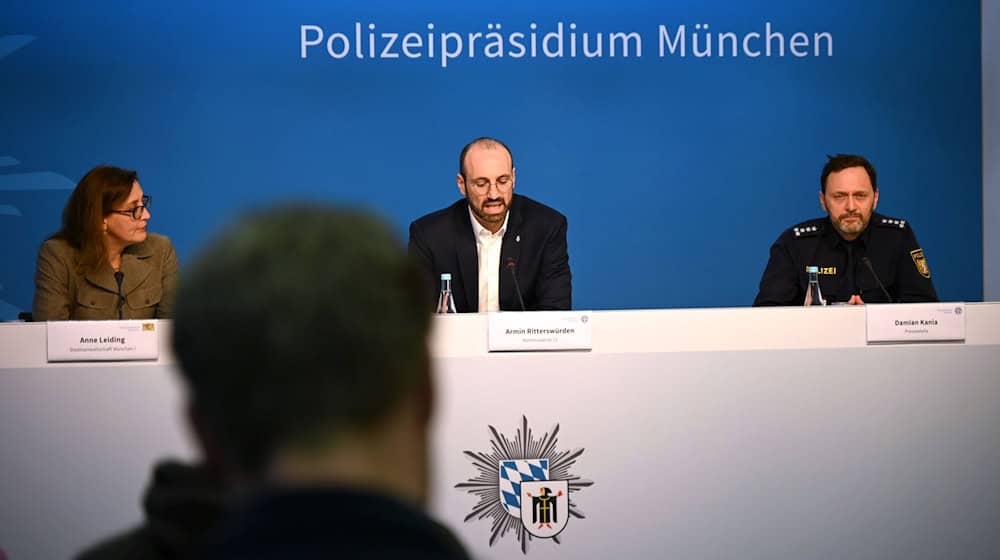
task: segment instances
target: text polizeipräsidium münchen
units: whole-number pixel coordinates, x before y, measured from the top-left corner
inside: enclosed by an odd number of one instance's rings
[[[510,30],[497,23],[487,23],[484,31],[463,32],[439,30],[435,23],[428,23],[421,32],[383,29],[372,23],[355,22],[351,29],[325,29],[320,25],[300,24],[300,57],[304,59],[320,56],[336,59],[387,60],[428,60],[438,62],[443,69],[456,59],[633,59],[648,56],[650,43],[658,57],[731,58],[787,57],[806,58],[833,57],[834,39],[831,31],[812,32],[777,30],[769,20],[756,29],[747,31],[717,31],[705,23],[671,26],[661,24],[647,36],[637,31],[589,31],[580,29],[576,23],[565,24],[561,21],[547,28],[531,22],[526,28]]]

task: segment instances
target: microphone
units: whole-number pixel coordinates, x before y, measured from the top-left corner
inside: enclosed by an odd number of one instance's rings
[[[882,291],[886,298],[888,303],[894,303],[889,293],[886,289],[879,277],[875,271],[869,257],[866,256],[862,258],[862,261],[870,272],[876,281],[879,287]]]
[[[122,291],[122,285],[123,281],[124,273],[120,271],[115,271],[114,276],[117,284],[119,300],[118,305],[118,319],[121,320],[123,319],[123,306],[125,301],[125,297]]]
[[[505,264],[505,266],[510,272],[514,282],[515,289],[522,312],[526,310],[525,306],[519,286],[516,274],[516,262],[513,257],[507,257]]]

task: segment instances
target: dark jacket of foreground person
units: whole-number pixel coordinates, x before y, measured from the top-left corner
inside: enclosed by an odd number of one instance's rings
[[[420,510],[389,496],[358,489],[318,487],[282,490],[265,493],[248,503],[237,516],[228,520],[217,534],[205,557],[215,560],[355,559],[462,560],[469,558],[463,548],[451,533]]]
[[[143,507],[146,517],[145,523],[125,533],[95,545],[82,553],[77,560],[176,560],[194,558],[199,554],[211,529],[216,526],[223,512],[223,495],[219,483],[211,477],[203,467],[186,465],[175,461],[163,461],[154,467],[151,480],[143,499]]]

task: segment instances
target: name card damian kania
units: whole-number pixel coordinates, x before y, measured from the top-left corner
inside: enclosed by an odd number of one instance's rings
[[[965,303],[943,302],[938,303],[888,304],[866,304],[866,334],[868,343],[954,341],[964,341],[966,336]]]

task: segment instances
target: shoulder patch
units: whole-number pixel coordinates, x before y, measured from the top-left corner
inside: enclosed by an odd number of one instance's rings
[[[918,248],[910,252],[911,257],[920,275],[928,279],[931,277],[930,270],[922,249]]]

